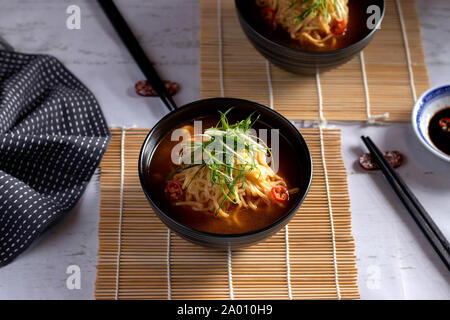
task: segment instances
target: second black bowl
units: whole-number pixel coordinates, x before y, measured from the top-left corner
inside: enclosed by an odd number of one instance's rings
[[[262,33],[260,28],[255,25],[253,0],[235,0],[235,4],[241,26],[248,39],[256,49],[260,53],[273,64],[289,72],[299,74],[315,74],[317,71],[322,72],[332,69],[347,62],[367,46],[372,39],[383,19],[385,11],[385,0],[363,0],[368,3],[365,7],[376,5],[380,11],[380,18],[375,28],[371,30],[362,38],[358,41],[344,48],[335,50],[318,52],[301,50],[292,48],[271,40]],[[361,19],[367,19],[369,15],[361,16]]]

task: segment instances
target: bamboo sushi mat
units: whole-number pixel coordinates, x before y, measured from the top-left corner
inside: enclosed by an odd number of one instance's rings
[[[369,46],[359,55],[346,64],[334,70],[312,76],[293,75],[270,64],[253,48],[241,29],[234,6],[234,0],[200,0],[201,12],[201,34],[200,49],[202,98],[228,96],[248,99],[270,106],[291,120],[372,121],[376,119],[382,121],[410,121],[410,114],[417,96],[430,87],[424,55],[419,22],[414,0],[386,0],[386,12],[381,28],[376,34]]]
[[[225,251],[204,248],[187,242],[168,230],[160,221],[150,207],[139,183],[137,164],[140,147],[149,129],[113,129],[111,143],[101,163],[101,201],[99,231],[99,245],[95,299],[327,299],[346,299],[359,298],[354,240],[351,231],[351,219],[346,170],[342,160],[339,130],[325,129],[301,129],[312,155],[314,168],[312,184],[308,195],[300,210],[287,227],[266,241],[248,248]]]

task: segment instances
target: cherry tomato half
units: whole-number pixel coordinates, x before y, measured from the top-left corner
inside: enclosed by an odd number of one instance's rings
[[[271,191],[273,198],[278,202],[284,202],[289,200],[289,193],[287,189],[283,186],[281,185],[279,185],[272,188]]]
[[[264,21],[269,24],[273,24],[274,20],[275,20],[275,16],[276,14],[274,10],[269,8],[265,8],[261,10],[261,14]]]
[[[331,32],[336,35],[342,35],[346,30],[347,26],[345,22],[345,21],[341,20],[343,21],[338,21],[334,23],[334,24],[331,28]]]
[[[175,181],[169,181],[166,186],[164,191],[165,193],[166,198],[171,201],[175,201],[179,199],[180,199],[183,194],[183,190],[181,184]]]
[[[450,132],[450,118],[442,118],[441,120],[440,118],[439,125],[442,131],[446,132]]]

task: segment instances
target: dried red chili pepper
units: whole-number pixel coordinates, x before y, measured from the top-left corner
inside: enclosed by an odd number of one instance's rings
[[[345,22],[345,21],[341,20],[343,21],[336,21],[332,27],[331,28],[331,32],[336,35],[341,35],[344,33],[345,33],[347,26]]]
[[[272,188],[271,191],[273,198],[278,202],[284,202],[289,200],[289,193],[287,189],[283,186],[281,185],[279,185]]]
[[[439,120],[439,125],[442,131],[446,132],[450,132],[450,118],[443,118]]]
[[[386,160],[395,168],[396,168],[402,165],[403,161],[403,157],[401,153],[397,151],[388,151],[383,154]],[[378,165],[372,157],[370,153],[366,153],[362,155],[361,155],[359,159],[359,164],[360,162],[361,167],[367,170],[374,170],[379,169]]]
[[[141,80],[136,83],[135,86],[136,93],[142,96],[151,97],[156,97],[159,95],[157,93],[151,85],[145,80]],[[175,95],[180,89],[180,87],[178,83],[170,81],[164,81],[165,86],[171,96]]]
[[[273,23],[275,19],[276,12],[273,9],[269,8],[265,8],[261,10],[261,14],[264,21],[269,24],[273,24]]]
[[[175,181],[169,181],[166,186],[164,191],[165,193],[166,198],[170,200],[171,201],[175,201],[179,199],[180,199],[183,194],[183,190],[181,184]]]

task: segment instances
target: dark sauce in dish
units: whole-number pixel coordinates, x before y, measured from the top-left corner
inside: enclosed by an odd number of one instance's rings
[[[429,123],[428,130],[429,135],[431,140],[436,147],[437,148],[444,153],[450,156],[450,132],[442,130],[439,121],[444,118],[450,118],[450,107],[446,107],[435,114],[431,119]]]
[[[283,208],[275,204],[270,206],[263,206],[255,210],[243,208],[234,212],[228,217],[219,217],[210,212],[196,211],[187,206],[176,206],[166,199],[164,192],[168,176],[177,166],[171,160],[171,151],[175,145],[183,140],[171,141],[171,135],[173,130],[189,125],[193,125],[193,119],[182,124],[175,128],[162,138],[152,156],[146,178],[148,187],[156,203],[168,216],[181,223],[194,229],[219,234],[238,234],[258,230],[270,225],[286,215],[293,205],[298,202],[298,198],[302,195],[305,187],[302,183],[301,170],[299,169],[301,165],[300,161],[292,150],[291,144],[280,134],[279,139],[280,151],[279,149],[280,159],[278,174],[285,179],[289,189],[299,187],[301,192],[291,195],[289,200]],[[203,120],[203,130],[215,126],[219,120],[218,116],[210,116],[212,117],[195,118],[196,121]],[[271,128],[259,121],[252,127],[258,131],[260,129],[269,129]],[[234,119],[230,117],[230,124],[242,119]],[[270,132],[268,144],[270,148]]]
[[[342,35],[337,36],[337,41],[335,46],[328,45],[319,48],[312,45],[302,45],[298,40],[292,39],[289,33],[280,26],[277,26],[275,30],[263,20],[261,13],[261,8],[257,6],[255,1],[251,0],[253,8],[253,16],[254,22],[253,24],[257,31],[269,39],[284,46],[296,49],[308,51],[330,51],[345,48],[357,42],[362,39],[372,31],[366,27],[366,22],[369,16],[366,12],[367,8],[372,2],[368,0],[349,0],[348,4],[349,10],[349,18],[346,32]]]

